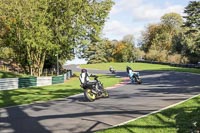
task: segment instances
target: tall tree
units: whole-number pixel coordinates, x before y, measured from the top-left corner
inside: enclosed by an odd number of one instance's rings
[[[89,46],[87,52],[88,52],[88,56],[87,61],[88,59],[88,64],[102,63],[107,62],[106,54],[105,50],[105,46],[104,43],[100,42],[96,43],[94,43],[90,45]]]
[[[185,43],[187,47],[187,53],[190,59],[190,62],[193,63],[197,63],[199,61],[200,57],[200,1],[191,1],[185,9],[184,11],[186,14],[187,15],[183,17],[187,20],[184,23],[184,27],[186,27],[187,31],[185,33]]]
[[[162,23],[167,26],[168,26],[169,30],[173,33],[173,30],[175,32],[180,29],[183,23],[183,20],[180,14],[176,13],[175,13],[171,12],[173,13],[168,13],[163,15],[161,18],[161,23]]]
[[[8,29],[9,32],[2,37],[4,41],[2,43],[6,45],[13,49],[18,58],[16,59],[21,65],[24,69],[26,71],[34,75],[35,75],[39,76],[43,67],[44,63],[44,60],[48,50],[52,47],[52,43],[50,42],[51,38],[51,32],[46,25],[46,19],[45,19],[47,16],[46,11],[48,6],[46,1],[44,0],[37,0],[39,1],[31,0],[2,0],[0,6],[0,16],[4,17],[6,19],[2,20],[1,18],[2,23],[4,23]]]
[[[174,50],[178,45],[175,44],[179,41],[180,41],[180,37],[177,37],[182,34],[180,34],[183,21],[182,17],[179,14],[175,13],[166,13],[168,14],[164,14],[161,18],[161,22],[157,24],[150,24],[147,28],[145,32],[143,32],[142,43],[142,49],[147,53],[148,53],[148,57],[152,57],[150,56],[149,55],[153,55],[153,53],[149,53],[149,52],[153,52],[156,51],[161,54],[162,53],[162,58],[160,58],[161,56],[157,56],[157,54],[155,54],[154,58],[151,59],[156,60],[162,61],[160,60],[166,61],[168,56],[174,52]]]
[[[59,44],[58,50],[60,60],[61,59],[66,59],[66,55],[71,60],[74,56],[74,51],[80,51],[79,56],[84,57],[83,52],[90,48],[89,44],[93,45],[100,41],[100,34],[109,12],[113,4],[114,3],[110,0],[72,0],[74,1],[66,0],[51,0],[49,8],[49,13],[53,14],[52,15],[49,22],[50,22],[50,26],[49,26],[52,30],[54,34],[53,42],[54,41],[58,46]],[[76,47],[76,50],[74,50],[74,47]]]
[[[124,61],[128,62],[135,61],[138,55],[137,56],[137,51],[135,47],[134,36],[130,34],[129,35],[125,35],[122,40],[123,43],[125,43],[126,48],[124,52],[124,59],[125,57]]]
[[[4,31],[0,33],[1,37],[0,43],[12,48],[18,58],[15,60],[19,62],[26,72],[31,73],[36,76],[40,75],[43,67],[45,58],[50,59],[56,55],[58,55],[60,60],[72,59],[74,55],[73,50],[76,46],[82,44],[83,41],[87,40],[91,42],[97,42],[100,33],[103,25],[108,14],[113,4],[111,0],[71,0],[6,0],[1,0],[0,7],[0,23],[3,24],[3,28],[1,27]]]

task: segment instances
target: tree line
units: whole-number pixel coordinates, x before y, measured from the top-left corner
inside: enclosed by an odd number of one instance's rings
[[[184,11],[185,15],[183,17],[176,13],[170,13],[166,14],[161,17],[161,22],[157,24],[151,24],[147,26],[146,30],[142,33],[141,48],[146,54],[145,57],[146,59],[154,61],[170,62],[179,63],[195,63],[195,64],[200,61],[200,40],[199,42],[200,36],[200,2],[195,1],[191,1],[185,9]]]
[[[102,30],[111,9],[114,3],[112,0],[14,0],[0,0],[0,58],[4,60],[12,60],[22,68],[27,73],[36,76],[40,76],[44,67],[53,67],[56,63],[56,57],[58,57],[61,65],[67,60],[70,60],[74,58],[75,54],[78,54],[80,58],[85,58],[90,63],[115,62],[131,62],[139,58],[155,61],[183,63],[197,63],[200,58],[200,9],[200,1],[192,1],[184,8],[185,16],[175,13],[167,13],[160,18],[160,23],[154,24],[149,24],[142,33],[142,37],[139,43],[139,47],[135,47],[134,35],[125,35],[122,40],[110,40],[101,37]]]
[[[133,61],[136,59],[141,59],[141,58],[152,61],[166,62],[175,63],[196,63],[200,61],[200,9],[200,1],[191,1],[184,9],[185,16],[182,17],[180,14],[171,12],[163,15],[160,19],[160,22],[155,24],[149,24],[142,33],[142,36],[139,42],[139,47],[135,47],[133,35],[128,35],[124,37],[121,41],[113,40],[115,41],[104,39],[100,42],[91,44],[84,48],[82,53],[85,53],[81,57],[88,59],[88,63],[92,63],[109,62],[111,61],[116,62],[128,62]]]

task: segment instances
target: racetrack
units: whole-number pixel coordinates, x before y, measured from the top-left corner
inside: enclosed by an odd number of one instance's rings
[[[127,83],[127,82],[115,88],[109,89],[110,98],[102,99],[97,100],[93,102],[86,102],[82,94],[70,97],[64,99],[22,106],[18,106],[0,109],[0,132],[3,133],[67,133],[92,132],[100,129],[104,129],[136,118],[161,109],[168,106],[179,102],[189,98],[195,95],[200,94],[200,75],[194,74],[174,72],[164,71],[141,71],[140,74],[144,84],[139,85]],[[107,74],[110,72],[101,70],[88,70],[92,73],[98,73]],[[67,66],[67,68],[73,69],[73,71],[81,71],[73,65],[74,66]],[[126,72],[117,72],[117,75],[122,77],[126,76]]]

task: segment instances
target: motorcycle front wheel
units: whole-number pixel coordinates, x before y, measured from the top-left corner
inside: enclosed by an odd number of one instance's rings
[[[103,89],[102,91],[104,92],[102,92],[103,98],[108,98],[109,96],[109,94],[107,90]]]
[[[136,76],[135,77],[135,81],[139,84],[143,83],[142,82],[142,80]]]
[[[93,93],[91,89],[85,89],[84,91],[84,95],[87,100],[91,102],[93,102],[96,98],[96,94]]]

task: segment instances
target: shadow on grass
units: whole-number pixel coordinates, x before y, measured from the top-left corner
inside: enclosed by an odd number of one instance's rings
[[[192,106],[194,107],[186,108],[182,108],[178,110],[177,115],[175,118],[177,127],[178,128],[177,132],[180,133],[189,133],[187,132],[196,133],[200,133],[200,106]],[[197,105],[200,105],[200,100],[198,99],[195,100],[199,100]]]
[[[0,113],[2,113],[1,116],[1,123],[0,128],[2,132],[13,131],[11,132],[18,133],[26,133],[24,132],[31,133],[37,132],[44,133],[52,133],[43,126],[36,120],[32,118],[18,106],[14,106],[16,107],[8,108],[4,108]],[[18,104],[18,102],[17,104],[15,99],[14,101],[12,96],[17,95],[19,94],[17,93],[13,95],[9,94],[9,91],[3,91],[3,93],[1,93],[1,98],[6,100],[3,101],[10,101],[8,102],[12,105],[14,105]],[[22,94],[21,94],[19,95],[24,95]],[[26,119],[25,121],[23,120]],[[24,126],[25,125],[27,126]]]
[[[80,93],[83,91],[79,88],[70,88],[71,86],[66,85],[65,87],[70,89],[61,88],[60,90],[59,88],[53,89],[45,89],[41,87],[35,87],[31,88],[23,89],[13,90],[9,90],[1,91],[0,94],[0,107],[6,107],[15,105],[28,104],[38,101],[46,101],[54,99],[63,98],[79,93]],[[26,90],[28,89],[28,91]]]

